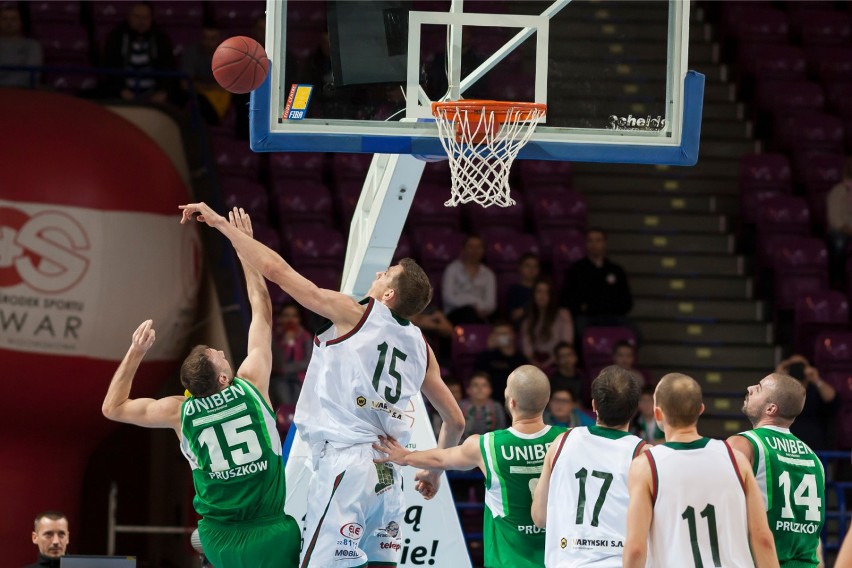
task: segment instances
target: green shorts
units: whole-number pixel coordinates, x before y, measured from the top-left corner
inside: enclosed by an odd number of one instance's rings
[[[199,534],[205,555],[215,568],[293,568],[298,566],[301,541],[301,533],[295,520],[290,515],[284,515],[280,518],[246,521],[231,524],[203,519],[199,522]]]

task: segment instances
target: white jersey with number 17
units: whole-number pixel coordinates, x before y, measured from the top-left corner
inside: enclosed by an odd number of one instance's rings
[[[359,323],[347,334],[337,337],[335,327],[329,323],[318,331],[314,339],[314,348],[296,410],[294,420],[301,436],[310,445],[327,441],[337,448],[376,441],[378,435],[392,436],[405,446],[411,433],[413,404],[411,398],[419,392],[428,366],[428,347],[419,328],[392,312],[388,307],[372,298],[362,301],[366,309]]]

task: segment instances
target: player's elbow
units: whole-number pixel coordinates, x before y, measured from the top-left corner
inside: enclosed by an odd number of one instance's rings
[[[625,545],[623,553],[622,562],[624,567],[627,568],[635,566],[638,567],[642,567],[645,565],[646,549],[642,543],[632,543],[628,541]]]
[[[105,402],[102,406],[102,413],[105,418],[112,420],[116,420],[117,408],[113,405]]]
[[[448,417],[444,417],[444,422],[451,433],[457,433],[460,437],[464,432],[466,424],[465,418],[459,406],[456,405],[455,407],[450,409]]]

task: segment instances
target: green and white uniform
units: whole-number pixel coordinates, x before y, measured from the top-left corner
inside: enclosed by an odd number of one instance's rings
[[[207,556],[215,566],[264,568],[292,566],[298,562],[300,535],[295,521],[284,513],[286,487],[280,440],[275,424],[275,415],[258,390],[245,380],[235,377],[231,385],[217,393],[203,398],[189,397],[181,407],[181,450],[191,466],[196,495],[193,502],[194,508],[203,518],[199,526],[200,537]]]
[[[575,568],[593,566],[600,568],[621,568],[626,530],[626,518],[628,503],[627,475],[632,461],[646,444],[642,439],[625,431],[595,426],[574,428],[557,441],[558,450],[553,459],[547,506],[547,525],[545,559],[547,568]]]
[[[751,442],[754,451],[753,470],[765,504],[769,523],[774,535],[777,555],[781,566],[787,568],[813,567],[818,565],[817,549],[825,519],[825,480],[823,465],[813,451],[803,442],[790,433],[790,429],[773,426],[764,426],[739,434]]]
[[[485,484],[486,488],[483,536],[486,568],[530,568],[544,566],[545,531],[535,526],[531,517],[532,496],[539,479],[547,449],[566,428],[547,426],[535,434],[524,434],[512,428],[488,433],[480,437],[480,448],[485,466]]]

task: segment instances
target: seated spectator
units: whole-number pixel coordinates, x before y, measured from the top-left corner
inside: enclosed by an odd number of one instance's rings
[[[509,287],[506,297],[506,309],[509,319],[518,328],[521,322],[528,312],[533,296],[533,288],[540,275],[540,260],[537,254],[531,253],[525,253],[521,258],[518,265],[519,281]]]
[[[643,386],[653,386],[655,383],[653,376],[646,370],[635,367],[636,357],[636,349],[634,345],[626,341],[620,341],[613,347],[613,364],[634,372],[642,385]]]
[[[555,370],[550,374],[551,386],[552,389],[558,386],[570,389],[575,399],[585,405],[585,377],[583,373],[577,369],[578,358],[573,346],[573,344],[562,342],[557,344],[554,350]]]
[[[590,228],[586,234],[586,244],[587,256],[576,262],[566,271],[559,304],[569,309],[574,318],[576,333],[581,337],[586,326],[631,326],[625,315],[632,309],[633,301],[626,274],[622,267],[607,258],[607,246],[606,235],[601,228]]]
[[[518,367],[530,363],[518,349],[514,328],[507,322],[500,322],[494,326],[488,341],[489,349],[479,354],[474,363],[474,371],[485,371],[490,378],[493,390],[493,397],[501,403],[505,404],[505,391],[507,379],[510,373]]]
[[[631,426],[631,432],[643,439],[648,443],[653,445],[660,444],[665,442],[665,434],[660,426],[656,421],[654,411],[654,397],[655,387],[648,385],[642,387],[638,408],[639,410]]]
[[[549,282],[545,281],[538,281],[534,287],[533,300],[528,314],[523,320],[521,326],[521,336],[524,355],[531,361],[542,369],[547,369],[554,364],[554,358],[553,351],[556,345],[562,342],[572,344],[574,340],[573,320],[569,311],[558,306],[556,297]]]
[[[45,511],[36,516],[34,522],[34,529],[32,533],[32,541],[38,548],[38,560],[34,563],[24,568],[59,568],[62,556],[65,556],[69,541],[70,533],[67,519],[63,513],[56,511]]]
[[[213,55],[222,40],[220,29],[214,25],[209,24],[202,27],[201,42],[187,47],[181,59],[181,71],[187,74],[192,81],[198,94],[199,110],[206,123],[215,126],[220,124],[231,104],[231,93],[223,89],[215,80],[212,70],[212,61]],[[184,85],[185,90],[189,85]]]
[[[450,361],[452,338],[454,329],[452,324],[438,307],[432,303],[422,312],[412,317],[410,321],[422,330],[425,338],[432,348],[435,354],[437,359],[441,365],[448,365]]]
[[[490,378],[487,373],[480,371],[474,373],[469,380],[466,392],[468,397],[461,401],[460,406],[466,420],[466,425],[463,440],[473,434],[481,435],[486,433],[506,428],[506,414],[503,406],[492,398],[493,391]]]
[[[103,67],[136,72],[175,71],[176,65],[172,50],[172,43],[167,34],[159,29],[154,22],[151,3],[138,2],[131,5],[126,21],[118,25],[106,38],[103,56]],[[160,104],[168,102],[174,95],[175,79],[170,77],[130,76],[109,76],[105,86],[107,96],[120,97],[125,100],[143,100]]]
[[[550,401],[544,415],[544,420],[546,424],[571,428],[581,426],[591,426],[595,425],[595,420],[579,408],[575,399],[570,389],[563,387],[557,386],[552,390]]]
[[[847,159],[844,171],[844,179],[832,188],[826,195],[827,219],[828,224],[827,233],[827,244],[830,257],[830,264],[832,281],[836,283],[843,281],[847,246],[852,235],[852,157]]]
[[[785,373],[797,379],[805,386],[806,392],[805,404],[802,411],[790,427],[790,431],[814,450],[823,450],[832,449],[832,438],[834,418],[837,408],[835,401],[837,392],[832,385],[821,379],[818,369],[812,366],[804,356],[796,354],[781,362],[775,372]]]
[[[295,405],[298,399],[313,349],[313,335],[302,326],[301,313],[297,304],[289,303],[282,307],[274,329],[273,342],[273,359],[272,374],[270,382],[270,396],[275,407],[282,404]]]
[[[0,6],[0,66],[30,66],[37,67],[43,65],[43,55],[42,48],[38,41],[24,36],[21,14],[17,5],[12,3]],[[39,82],[39,75],[26,72],[0,71],[0,87],[15,87],[24,88],[36,86]]]
[[[456,379],[448,376],[444,381],[456,401],[461,405],[464,395],[464,390],[462,384]],[[435,436],[438,438],[443,422],[439,413],[430,407],[428,407],[428,412],[431,416],[431,422]]]
[[[466,323],[485,323],[496,309],[496,278],[492,270],[482,263],[485,251],[484,241],[478,236],[470,234],[465,241],[460,258],[453,261],[446,267],[442,279],[443,305],[449,320],[455,325]]]

